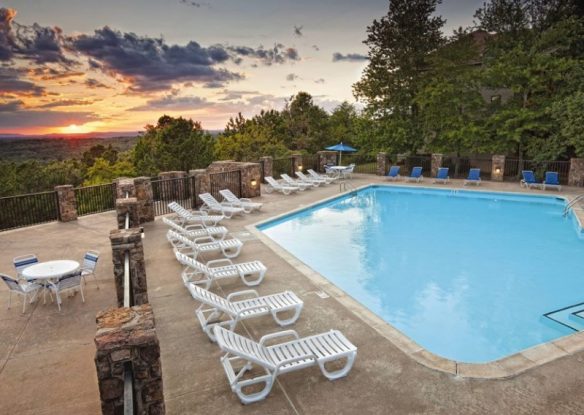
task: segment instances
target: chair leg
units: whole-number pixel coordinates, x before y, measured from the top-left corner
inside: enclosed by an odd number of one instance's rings
[[[23,300],[23,308],[22,312],[24,315],[26,306],[27,298],[27,294],[26,294],[21,297],[23,297],[22,302]]]
[[[85,302],[83,289],[82,284],[79,285],[83,303]]]

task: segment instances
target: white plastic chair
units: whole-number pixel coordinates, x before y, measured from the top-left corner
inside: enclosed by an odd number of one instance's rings
[[[226,258],[233,258],[238,256],[242,248],[243,244],[239,239],[235,238],[216,240],[210,237],[206,237],[196,238],[192,240],[183,235],[179,234],[172,230],[167,231],[167,239],[173,246],[176,249],[183,253],[188,252],[188,255],[196,259],[199,253],[204,253],[221,252]]]
[[[296,177],[303,182],[312,184],[316,186],[320,186],[322,184],[327,184],[327,182],[325,179],[319,178],[310,177],[306,176],[303,172],[299,171],[297,172],[296,173]]]
[[[355,166],[355,164],[352,164],[340,171],[340,173],[341,177],[347,179],[347,178],[350,179],[352,178]]]
[[[27,301],[30,295],[30,302],[33,302],[42,286],[34,282],[20,282],[4,274],[0,274],[0,276],[7,286],[9,290],[9,297],[8,310],[11,306],[11,297],[13,293],[19,295],[23,297],[23,306],[22,313],[25,313],[25,309]]]
[[[260,297],[256,290],[248,290],[231,293],[225,299],[191,282],[187,287],[193,298],[201,303],[200,307],[195,311],[203,330],[212,341],[216,341],[213,331],[215,326],[222,326],[233,332],[239,321],[267,315],[271,315],[276,323],[283,327],[292,324],[298,319],[304,303],[291,290]],[[281,313],[289,313],[294,312],[288,319],[281,317]],[[234,301],[237,297],[238,301]]]
[[[39,262],[38,257],[34,254],[25,254],[27,255],[18,256],[13,258],[13,264],[17,274],[19,277],[22,275],[22,271],[28,267],[35,264]]]
[[[96,268],[100,253],[98,251],[94,251],[90,250],[85,253],[83,261],[81,267],[81,277],[86,285],[86,278],[90,276],[94,278],[98,290],[99,286],[95,272],[95,268]]]
[[[223,204],[218,201],[209,193],[204,193],[197,196],[202,200],[205,205],[200,209],[209,212],[218,212],[225,216],[225,218],[230,219],[235,215],[239,215],[244,213],[243,208],[239,207],[235,207],[230,204]]]
[[[253,202],[248,198],[239,198],[229,189],[224,189],[218,192],[223,196],[225,202],[229,203],[233,206],[243,208],[245,213],[250,213],[255,210],[259,211],[264,204],[257,202]]]
[[[48,289],[55,294],[59,311],[61,311],[61,293],[79,288],[83,302],[85,302],[82,283],[82,276],[80,272],[68,275],[59,278],[57,282],[49,282]]]
[[[222,215],[208,215],[207,212],[201,211],[190,211],[186,209],[176,202],[172,202],[167,205],[181,220],[183,226],[185,223],[192,224],[199,224],[215,226],[222,220],[226,218]]]
[[[346,376],[352,367],[358,350],[340,331],[334,330],[324,333],[303,338],[299,338],[298,334],[293,330],[288,330],[265,335],[257,342],[228,330],[220,326],[214,326],[214,334],[220,348],[227,353],[220,359],[233,392],[237,394],[242,403],[247,404],[264,399],[269,393],[278,375],[312,366],[318,365],[323,375],[329,380],[333,380]],[[341,359],[346,359],[346,363],[342,368],[335,371],[330,371],[324,366],[329,362],[337,361]],[[254,365],[261,367],[265,374],[246,379],[242,377],[252,369]],[[293,340],[270,346],[266,346],[266,342],[283,336],[295,338]],[[253,393],[245,393],[242,388],[264,384],[263,390]]]
[[[224,238],[228,232],[227,228],[223,226],[206,226],[202,224],[197,224],[187,225],[183,226],[178,223],[167,217],[163,217],[162,221],[167,225],[178,233],[182,234],[191,239],[207,236],[211,236],[213,239],[218,240],[224,239]]]
[[[281,178],[290,186],[294,187],[294,186],[298,187],[300,191],[301,191],[315,187],[317,187],[317,185],[313,183],[308,183],[297,180],[295,180],[288,175],[286,174],[281,174]]]
[[[271,176],[267,176],[264,178],[268,185],[266,188],[266,193],[270,193],[275,190],[287,195],[294,193],[300,190],[298,186],[285,185],[278,182]]]
[[[337,177],[333,177],[326,175],[321,175],[312,169],[308,169],[307,171],[310,175],[312,177],[316,179],[320,179],[325,180],[326,183],[329,184],[338,179]],[[326,168],[325,166],[325,170],[326,172]]]

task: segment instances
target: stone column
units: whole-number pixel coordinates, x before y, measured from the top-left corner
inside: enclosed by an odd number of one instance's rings
[[[442,167],[443,161],[443,154],[436,153],[431,155],[431,173],[432,177],[436,177],[439,168]]]
[[[192,193],[193,195],[193,203],[192,207],[195,208],[200,205],[201,201],[198,199],[198,195],[204,193],[209,193],[211,189],[210,184],[210,177],[206,169],[198,169],[189,171],[189,175],[194,176],[194,188]]]
[[[95,362],[101,403],[102,415],[115,415],[123,413],[124,403],[124,372],[131,367],[133,382],[134,406],[134,414],[154,415],[165,415],[165,409],[159,340],[156,332],[154,315],[150,303],[129,308],[112,309],[98,313],[96,318],[97,324],[97,332],[94,339],[96,347]]]
[[[140,218],[139,202],[136,198],[132,197],[133,198],[126,198],[116,199],[116,205],[117,221],[118,229],[125,229],[126,214],[129,213],[129,228],[139,228],[141,223]]]
[[[337,163],[337,157],[338,153],[334,151],[319,151],[317,152],[318,158],[318,165],[319,169],[317,170],[321,173],[325,172],[324,166],[331,164],[336,165]]]
[[[261,189],[260,185],[261,181],[261,168],[260,164],[256,163],[243,163],[240,168],[241,176],[241,197],[250,198],[257,197],[261,196]]]
[[[568,185],[573,186],[584,186],[584,158],[570,158],[570,167],[568,181]]]
[[[505,163],[506,155],[492,155],[491,181],[503,181],[505,172]]]
[[[151,180],[149,177],[138,177],[134,179],[135,196],[138,202],[138,207],[140,222],[141,223],[154,221],[155,217],[153,194]]]
[[[292,171],[288,173],[291,177],[296,178],[295,172],[300,171],[300,168],[303,168],[302,163],[302,155],[300,154],[294,154],[290,156],[292,162],[291,163],[292,168],[291,166]]]
[[[127,230],[123,229],[119,230],[118,229],[110,231],[110,239],[112,250],[112,257],[117,298],[117,303],[119,307],[123,307],[124,293],[124,265],[126,252],[129,252],[129,261],[131,290],[130,294],[133,299],[133,304],[138,305],[148,303],[147,283],[145,267],[144,254],[141,231],[139,228],[132,228]]]
[[[380,176],[383,176],[387,174],[389,170],[390,162],[388,155],[384,152],[379,152],[377,155],[377,165],[376,174]]]
[[[259,159],[264,162],[263,163],[263,177],[270,176],[274,175],[273,174],[273,157],[269,156],[264,156]]]
[[[77,220],[77,206],[74,188],[72,185],[63,185],[57,186],[55,188],[57,195],[59,214],[59,221],[64,222],[74,221]]]
[[[134,181],[134,179],[128,178],[119,178],[115,180],[116,186],[116,192],[117,198],[125,198],[126,194],[130,197],[136,197],[136,191]]]

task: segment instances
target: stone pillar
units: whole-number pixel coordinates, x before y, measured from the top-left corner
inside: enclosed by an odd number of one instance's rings
[[[270,176],[274,175],[273,174],[273,157],[269,156],[265,156],[260,158],[260,159],[263,163],[263,177]]]
[[[570,158],[570,167],[568,181],[568,185],[573,186],[584,186],[584,158]]]
[[[291,177],[296,178],[296,177],[295,173],[305,166],[302,165],[302,155],[300,154],[294,154],[290,156],[291,160],[291,169],[292,171],[288,173]]]
[[[164,200],[182,200],[186,197],[185,186],[186,181],[182,180],[171,180],[176,179],[185,178],[188,174],[184,171],[169,171],[159,173],[158,178],[161,180],[169,180],[171,181],[161,184],[161,198]]]
[[[192,207],[195,208],[202,202],[198,199],[198,195],[204,193],[209,193],[211,189],[210,182],[210,176],[205,169],[190,170],[188,174],[194,177],[193,184],[194,182],[194,188],[192,192],[193,196],[193,202]]]
[[[125,229],[126,214],[129,213],[129,228],[140,228],[140,216],[139,203],[136,198],[132,197],[133,198],[126,198],[116,199],[116,205],[117,221],[118,229]]]
[[[432,177],[436,177],[439,168],[442,167],[443,161],[443,154],[436,153],[431,155],[431,175]]]
[[[505,163],[506,155],[492,155],[491,181],[503,181],[505,172]]]
[[[141,231],[138,227],[129,229],[113,230],[110,233],[110,239],[112,250],[112,257],[117,298],[117,303],[119,307],[123,307],[124,293],[124,265],[126,252],[129,252],[129,260],[131,290],[130,294],[133,299],[133,304],[138,305],[148,303],[147,283],[145,267],[144,254]]]
[[[59,214],[59,221],[64,222],[74,221],[77,220],[77,206],[74,188],[72,185],[63,185],[57,186],[55,188],[57,195]]]
[[[388,155],[384,152],[379,152],[377,155],[377,165],[376,174],[380,176],[383,176],[387,174],[389,170],[390,162]]]
[[[138,207],[140,222],[141,223],[154,221],[155,217],[152,185],[150,177],[138,177],[134,179],[135,196],[138,202]]]
[[[321,174],[325,172],[324,166],[328,165],[329,164],[336,165],[337,163],[337,159],[338,153],[334,151],[319,151],[317,152],[318,160],[318,170]]]
[[[134,414],[147,414],[165,415],[165,409],[159,340],[156,332],[154,315],[150,303],[129,308],[112,309],[98,313],[96,318],[97,326],[97,332],[94,340],[96,347],[95,361],[101,404],[102,414],[107,415],[123,414],[124,405],[124,373],[127,368],[131,368],[133,376]]]
[[[116,184],[116,198],[125,198],[126,194],[130,197],[136,197],[136,191],[134,181],[134,179],[128,178],[119,178],[115,180]]]
[[[241,171],[241,197],[250,198],[257,197],[261,196],[261,168],[260,164],[256,163],[245,163],[241,165],[240,173]]]

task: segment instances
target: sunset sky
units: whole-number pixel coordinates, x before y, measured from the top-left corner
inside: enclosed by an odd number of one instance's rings
[[[367,48],[362,42],[366,36],[366,27],[387,12],[388,0],[214,0],[202,1],[180,0],[0,0],[0,134],[79,133],[97,131],[138,131],[164,114],[189,117],[201,121],[205,129],[222,129],[229,117],[241,112],[248,117],[262,109],[281,108],[285,100],[298,91],[308,91],[328,111],[344,100],[354,102],[350,86],[359,79],[366,62]],[[471,25],[473,12],[483,1],[445,0],[438,10],[447,20],[446,33],[456,27]]]

